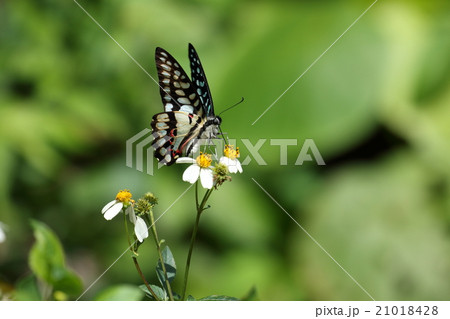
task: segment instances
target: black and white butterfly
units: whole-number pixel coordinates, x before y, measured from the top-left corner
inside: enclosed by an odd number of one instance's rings
[[[211,93],[198,55],[192,44],[189,44],[189,56],[191,71],[191,80],[178,62],[166,51],[160,47],[156,48],[155,57],[159,80],[160,92],[165,112],[154,115],[151,123],[153,139],[152,145],[155,150],[154,155],[161,164],[172,165],[180,155],[188,156],[197,151],[200,139],[213,139],[219,134],[221,118],[215,115]]]

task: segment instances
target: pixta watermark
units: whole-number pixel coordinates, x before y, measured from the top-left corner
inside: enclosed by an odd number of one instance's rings
[[[242,165],[248,165],[253,162],[262,166],[268,165],[261,151],[261,147],[269,145],[271,148],[271,152],[279,152],[279,165],[285,166],[288,165],[302,165],[306,162],[314,162],[318,165],[326,165],[320,152],[313,139],[306,139],[302,140],[294,139],[262,139],[254,140],[243,138],[238,140],[234,139],[229,139],[229,144],[240,146],[240,152],[245,157],[241,158]],[[153,137],[150,129],[146,128],[127,140],[126,145],[126,166],[148,174],[153,176],[155,164],[158,169],[164,166],[157,161],[153,155],[154,150],[151,145]],[[199,149],[202,150],[202,146],[207,147],[209,152],[213,153],[213,156],[218,158],[223,154],[218,154],[213,150],[223,150],[225,143],[223,139],[206,140],[198,140],[200,145]],[[297,149],[298,155],[294,163],[288,163],[288,149]]]

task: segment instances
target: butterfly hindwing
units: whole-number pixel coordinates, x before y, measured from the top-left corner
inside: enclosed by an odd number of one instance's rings
[[[202,118],[196,115],[180,111],[174,111],[170,112],[165,112],[154,115],[151,124],[154,140],[151,145],[155,148],[155,157],[161,162],[167,165],[173,164],[179,156],[183,154],[183,152],[190,153],[194,147],[202,125]]]

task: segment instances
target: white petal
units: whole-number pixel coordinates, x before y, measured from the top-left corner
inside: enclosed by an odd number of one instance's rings
[[[148,230],[147,226],[145,222],[140,216],[136,217],[136,221],[134,230],[137,238],[140,242],[143,242],[144,239],[148,237]]]
[[[191,164],[196,163],[196,160],[192,158],[188,157],[181,157],[176,160],[176,163],[181,164],[186,163]]]
[[[237,173],[238,171],[241,173],[243,172],[242,167],[238,159],[234,159],[234,160],[224,156],[220,158],[220,163],[226,165],[230,173]]]
[[[106,204],[103,208],[101,212],[103,213],[101,214],[103,214],[117,202],[118,201],[114,200]]]
[[[4,242],[6,238],[6,236],[2,228],[0,226],[0,243]]]
[[[230,164],[230,158],[226,157],[227,156],[222,156],[219,161],[222,164],[227,166],[227,168]]]
[[[213,186],[213,173],[211,169],[206,168],[200,170],[200,178],[202,186],[207,189],[211,189]]]
[[[103,216],[106,220],[110,220],[113,218],[122,210],[123,204],[122,202],[116,202],[114,205],[107,210],[106,211]]]
[[[232,164],[228,166],[228,169],[230,173],[237,173],[237,168],[235,164],[236,163],[232,163]]]
[[[243,170],[240,162],[238,161],[240,160],[236,160],[236,165],[237,169],[241,174],[243,171]]]
[[[229,167],[228,168],[231,174],[232,173],[237,173],[239,171],[241,174],[242,172],[242,167],[239,161],[240,160],[235,159],[234,160],[230,160],[231,163]]]
[[[136,220],[136,218],[134,210],[133,205],[131,205],[126,208],[125,213],[129,215],[129,219],[131,223],[135,224]]]
[[[192,184],[196,182],[198,180],[200,173],[200,168],[199,166],[194,164],[194,165],[189,166],[184,172],[183,175],[183,180]]]

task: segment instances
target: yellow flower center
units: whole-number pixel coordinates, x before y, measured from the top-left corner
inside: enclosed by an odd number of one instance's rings
[[[202,168],[207,168],[211,165],[212,159],[211,160],[211,155],[202,153],[200,153],[196,160],[198,166]]]
[[[234,160],[240,156],[239,147],[236,147],[236,150],[233,145],[226,145],[224,151],[224,155],[229,158],[233,160]]]
[[[116,200],[121,202],[125,204],[129,204],[129,203],[131,199],[132,195],[129,191],[129,190],[124,189],[126,190],[120,190],[116,196]]]

